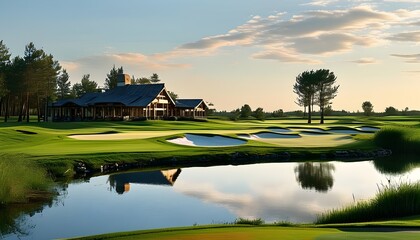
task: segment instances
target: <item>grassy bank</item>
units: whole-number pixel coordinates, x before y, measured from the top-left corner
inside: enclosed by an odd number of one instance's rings
[[[32,161],[21,156],[9,156],[0,156],[0,205],[14,203],[23,203],[40,198],[45,198],[45,194],[49,189],[53,181],[46,175],[46,170],[36,164]]]
[[[317,220],[317,224],[340,223],[344,223],[365,222],[389,219],[393,219],[401,217],[416,215],[420,214],[420,182],[411,184],[407,183],[396,185],[384,186],[379,192],[375,198],[368,201],[362,201],[352,205],[339,209],[335,209],[320,215]]]
[[[318,240],[323,240],[332,239],[337,240],[360,239],[404,239],[411,240],[418,239],[418,232],[420,228],[420,215],[415,218],[371,223],[366,223],[328,226],[317,226],[299,225],[286,227],[270,225],[216,225],[174,228],[136,231],[115,233],[75,238],[76,239],[143,239],[164,239],[168,240],[177,239],[202,239],[206,240],[227,239],[254,239],[258,240],[271,239],[278,239],[293,240],[297,239]]]
[[[375,134],[374,141],[378,146],[388,149],[391,149],[394,153],[399,154],[420,154],[420,127],[417,125],[413,126],[388,126],[383,128]]]
[[[175,156],[179,159],[195,156],[202,156],[219,154],[222,158],[226,154],[233,154],[239,152],[254,154],[268,154],[286,151],[304,155],[309,159],[312,153],[318,153],[315,157],[323,153],[337,149],[371,149],[375,148],[370,136],[357,135],[346,137],[339,137],[333,134],[305,135],[298,139],[249,139],[244,145],[229,147],[195,147],[173,144],[165,141],[170,138],[180,137],[187,133],[200,134],[216,134],[231,137],[238,138],[238,134],[251,134],[275,128],[292,128],[345,129],[354,129],[360,126],[382,126],[382,122],[376,122],[369,119],[346,118],[328,119],[324,125],[315,124],[309,125],[302,119],[285,119],[279,120],[259,121],[251,120],[234,122],[219,120],[210,120],[206,122],[178,121],[106,122],[69,122],[47,123],[0,123],[0,143],[2,147],[2,153],[10,155],[23,154],[43,165],[56,175],[72,174],[74,165],[78,161],[82,161],[93,167],[97,168],[104,163],[146,161],[153,159],[171,158]],[[75,135],[93,135],[98,136],[93,140],[79,140],[71,137]],[[104,136],[111,136],[123,137],[122,139],[100,140]]]

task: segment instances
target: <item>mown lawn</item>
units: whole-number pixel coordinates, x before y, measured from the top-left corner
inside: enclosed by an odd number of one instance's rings
[[[371,149],[376,147],[373,141],[373,135],[361,134],[349,136],[329,134],[324,134],[316,136],[301,134],[302,138],[294,139],[268,139],[248,140],[244,145],[228,147],[196,147],[173,144],[165,141],[170,138],[181,137],[186,133],[207,134],[215,134],[237,138],[239,134],[250,134],[267,131],[273,128],[300,128],[313,128],[328,129],[332,128],[347,129],[353,129],[363,126],[385,127],[390,126],[410,126],[417,129],[420,117],[395,117],[385,118],[345,117],[330,117],[325,124],[308,124],[301,118],[286,118],[279,120],[272,120],[260,121],[254,120],[232,121],[211,119],[205,122],[185,121],[153,121],[131,122],[78,122],[18,123],[14,122],[0,123],[0,144],[2,148],[0,153],[4,155],[23,155],[42,164],[55,174],[59,175],[72,168],[75,161],[84,161],[93,167],[97,167],[104,163],[125,161],[126,162],[138,161],[162,158],[182,157],[230,154],[238,152],[257,154],[264,154],[283,151],[299,153],[321,153],[336,149]],[[122,136],[122,139],[110,140],[79,140],[71,137],[75,135],[87,136],[93,134],[103,139],[106,135]],[[129,136],[126,140],[123,136]]]
[[[418,239],[420,232],[420,216],[413,216],[413,217],[390,221],[363,223],[359,223],[327,225],[296,226],[288,227],[268,225],[257,226],[243,225],[216,225],[176,228],[148,230],[129,232],[114,233],[83,237],[78,237],[77,239],[150,239],[180,240],[201,239],[208,240],[231,239],[263,239],[282,239],[289,240],[302,239],[309,240],[346,239],[406,239],[410,240]]]

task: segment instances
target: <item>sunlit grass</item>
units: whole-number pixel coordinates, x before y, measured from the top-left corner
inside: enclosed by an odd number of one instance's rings
[[[36,193],[42,191],[47,191],[52,182],[50,178],[48,178],[45,170],[34,164],[35,163],[18,156],[0,156],[0,204],[17,203],[25,202]]]
[[[391,127],[387,127],[382,129],[374,135],[374,140],[377,145],[387,149],[391,149],[394,153],[405,154],[420,153],[420,128],[411,126],[393,126]]]
[[[382,186],[376,197],[370,200],[357,202],[358,203],[339,209],[334,209],[322,214],[318,216],[316,223],[318,224],[339,223],[346,223],[365,222],[389,219],[393,219],[408,216],[420,215],[420,182],[412,184],[406,183],[392,185]]]

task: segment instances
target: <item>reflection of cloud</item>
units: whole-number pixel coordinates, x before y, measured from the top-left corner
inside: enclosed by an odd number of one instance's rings
[[[372,58],[360,58],[360,59],[352,61],[350,61],[356,63],[361,64],[371,64],[378,63],[378,61],[376,59]]]
[[[212,185],[202,184],[181,183],[176,185],[175,190],[182,192],[184,194],[209,202],[222,205],[239,217],[250,218],[261,218],[268,221],[285,220],[296,222],[310,222],[315,220],[316,214],[328,209],[338,202],[342,202],[338,195],[330,193],[326,199],[324,195],[318,195],[314,196],[311,192],[300,191],[290,193],[283,189],[259,189],[254,193],[241,194],[229,193],[225,193],[216,189]]]
[[[391,54],[391,56],[402,58],[406,59],[405,62],[410,63],[420,63],[420,54]]]

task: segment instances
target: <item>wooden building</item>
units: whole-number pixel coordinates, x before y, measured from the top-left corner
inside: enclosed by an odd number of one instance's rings
[[[130,85],[126,78],[130,77],[126,74],[120,74],[118,84],[115,88],[105,92],[89,93],[85,94],[79,98],[59,100],[51,105],[50,111],[54,121],[74,121],[97,120],[125,120],[148,119],[163,119],[171,117],[189,117],[194,118],[199,117],[201,118],[206,116],[206,111],[207,107],[202,99],[182,99],[175,101],[171,98],[166,89],[164,84],[154,84]]]
[[[177,99],[175,102],[176,112],[177,116],[181,117],[194,118],[202,118],[206,117],[206,113],[208,109],[208,107],[204,101],[203,99]]]

